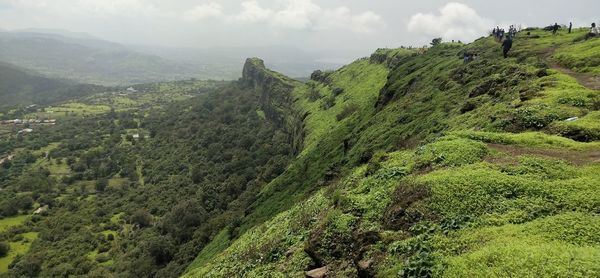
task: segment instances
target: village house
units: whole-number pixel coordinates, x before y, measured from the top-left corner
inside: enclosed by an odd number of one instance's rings
[[[40,207],[33,212],[33,214],[41,214],[45,212],[49,209],[48,205],[47,205]]]
[[[29,133],[33,132],[33,129],[29,128],[25,128],[27,129],[23,129],[19,131],[18,130],[18,134]]]

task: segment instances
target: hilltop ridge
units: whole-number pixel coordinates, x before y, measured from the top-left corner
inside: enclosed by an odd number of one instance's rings
[[[487,276],[500,273],[521,276],[534,273],[553,276],[599,274],[596,257],[600,255],[597,217],[599,181],[594,176],[599,170],[597,126],[599,91],[579,84],[575,76],[552,67],[554,62],[566,68],[587,59],[586,68],[569,68],[573,72],[594,73],[599,65],[590,58],[599,53],[598,40],[581,41],[584,30],[554,36],[536,28],[517,34],[510,59],[502,59],[498,43],[491,38],[482,38],[470,44],[444,43],[422,51],[407,49],[379,50],[369,58],[361,59],[334,72],[316,72],[310,82],[296,85],[293,92],[295,109],[306,112],[304,148],[283,174],[264,187],[238,230],[239,237],[216,236],[197,258],[184,277],[261,277],[272,275],[299,277],[326,274],[330,277],[371,277]],[[462,58],[465,51],[478,53],[477,60],[465,64]],[[545,56],[550,47],[556,51],[554,56]],[[585,54],[566,50],[586,48]]]

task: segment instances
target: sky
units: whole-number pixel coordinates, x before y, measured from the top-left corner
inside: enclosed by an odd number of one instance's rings
[[[165,0],[0,0],[0,29],[11,30],[34,28],[63,29],[75,32],[84,32],[103,39],[128,44],[194,48],[235,47],[289,46],[312,51],[329,50],[370,52],[379,47],[422,46],[435,37],[442,37],[446,40],[471,41],[487,33],[493,26],[500,25],[542,26],[573,21],[575,26],[589,26],[592,21],[600,22],[600,1],[596,0],[534,0],[506,0],[500,1],[478,0],[451,1],[433,0],[410,1],[396,0]]]

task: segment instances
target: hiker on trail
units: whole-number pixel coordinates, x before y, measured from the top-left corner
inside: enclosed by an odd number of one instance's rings
[[[468,64],[468,63],[473,61],[477,58],[477,54],[470,52],[465,52],[463,56],[463,58],[464,64]]]
[[[503,54],[504,58],[508,58],[508,52],[511,50],[513,41],[512,42],[512,38],[510,36],[506,38],[502,44]]]
[[[500,28],[498,27],[496,27],[495,30],[495,38],[498,42],[499,40],[500,32]]]
[[[569,23],[568,33],[570,34],[572,30],[572,22]]]
[[[558,30],[559,30],[559,26],[556,22],[552,27],[553,36],[554,35],[556,35]]]

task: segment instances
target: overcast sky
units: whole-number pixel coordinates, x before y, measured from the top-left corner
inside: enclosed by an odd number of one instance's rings
[[[600,0],[548,0],[544,1],[522,0],[491,1],[487,0],[444,1],[440,0],[404,1],[398,0],[174,0],[0,0],[0,28],[11,30],[27,28],[54,28],[87,33],[108,40],[129,44],[138,44],[180,47],[261,46],[284,45],[310,50],[334,49],[369,52],[378,47],[396,47],[402,45],[423,45],[434,37],[441,36],[446,40],[453,39],[467,41],[480,37],[494,25],[520,24],[527,26],[548,25],[555,22],[566,23],[572,20],[576,26],[587,26],[593,21],[600,21]]]

